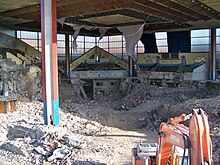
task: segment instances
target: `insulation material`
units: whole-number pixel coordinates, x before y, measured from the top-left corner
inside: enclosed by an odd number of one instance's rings
[[[126,47],[127,55],[128,55],[134,59],[136,62],[135,49],[135,45],[137,44],[141,37],[143,32],[143,28],[145,24],[141,25],[127,26],[122,27],[118,27],[118,29],[121,33],[122,32],[126,42]]]
[[[62,25],[62,29],[66,18],[66,17],[63,18],[57,19],[57,23],[58,22]]]
[[[105,34],[107,30],[111,29],[111,27],[99,27],[100,36],[99,37],[99,41],[102,39]]]
[[[73,24],[69,24],[72,25],[70,26],[74,28],[72,29],[76,31],[74,32],[73,37],[73,51],[76,52],[77,52],[77,45],[78,47],[76,40],[78,36],[81,29],[81,28],[85,28],[87,30],[91,30],[95,29],[95,28],[91,26],[81,25]],[[67,24],[66,22],[65,24]]]
[[[77,45],[78,47],[76,40],[79,34],[80,30],[82,27],[83,26],[78,26],[80,25],[73,27],[73,28],[75,31],[72,37],[73,37],[73,51],[76,52],[77,52]]]

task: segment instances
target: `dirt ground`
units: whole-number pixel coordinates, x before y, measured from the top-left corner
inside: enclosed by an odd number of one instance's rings
[[[19,101],[17,111],[4,114],[0,114],[0,133],[1,137],[0,142],[0,164],[45,164],[98,165],[132,165],[132,159],[131,150],[135,143],[144,142],[157,142],[157,133],[160,123],[167,120],[168,118],[177,116],[183,113],[190,114],[193,108],[203,108],[207,113],[209,117],[211,132],[213,143],[213,156],[214,164],[219,164],[220,146],[219,148],[220,130],[220,122],[219,118],[220,114],[220,86],[218,82],[210,82],[206,83],[196,83],[186,87],[164,87],[142,83],[137,83],[127,84],[129,87],[128,93],[98,100],[83,100],[72,95],[71,90],[71,85],[63,83],[60,89],[60,95],[61,123],[59,127],[49,126],[43,125],[43,104],[38,101]],[[66,159],[56,159],[49,161],[48,156],[36,151],[37,146],[47,150],[48,141],[50,145],[55,143],[59,146],[66,147],[66,145],[60,142],[66,135],[75,142],[80,143],[83,147],[74,148]],[[51,137],[46,142],[45,137]],[[39,145],[39,141],[44,144]]]

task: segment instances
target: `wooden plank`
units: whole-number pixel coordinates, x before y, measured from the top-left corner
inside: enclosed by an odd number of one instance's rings
[[[173,1],[167,0],[166,1],[162,0],[155,0],[156,2],[166,5],[171,8],[175,10],[179,10],[179,11],[192,16],[195,18],[204,20],[208,20],[209,18],[208,16],[204,15],[201,13],[197,12],[192,9],[180,4],[181,3],[177,3]]]
[[[179,11],[175,10],[172,10],[174,9],[167,7],[169,6],[160,5],[162,4],[157,3],[147,0],[136,0],[135,2],[139,3],[152,8],[162,11],[166,13],[170,13],[171,14],[180,17],[178,18],[182,18],[189,21],[196,21],[199,19],[194,18],[194,17]]]

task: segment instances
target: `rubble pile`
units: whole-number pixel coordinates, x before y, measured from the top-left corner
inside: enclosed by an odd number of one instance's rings
[[[129,86],[127,89],[131,91],[123,98],[119,100],[115,101],[114,105],[115,103],[114,109],[116,110],[120,110],[129,111],[142,104],[148,104],[153,101],[160,101],[159,105],[156,106],[161,106],[165,104],[173,105],[177,104],[189,99],[194,98],[192,97],[200,98],[205,97],[203,96],[208,94],[204,91],[204,87],[202,86],[192,86],[191,88],[185,87],[170,88],[166,87],[162,87],[154,85],[150,85],[146,83],[137,83]]]
[[[166,122],[169,118],[178,116],[184,113],[187,114],[191,113],[193,108],[202,108],[208,115],[209,119],[209,123],[211,131],[211,135],[213,146],[213,158],[214,164],[220,164],[220,158],[219,154],[220,152],[219,148],[220,138],[220,104],[219,87],[220,85],[212,82],[207,82],[209,83],[190,87],[179,87],[175,88],[161,87],[140,83],[135,86],[127,96],[122,99],[117,101],[116,106],[117,104],[116,110],[120,110],[129,111],[130,116],[133,116],[129,119],[134,122],[136,117],[136,124],[138,128],[140,128],[157,132],[159,128],[161,122]]]
[[[114,147],[103,143],[98,144],[94,143],[90,137],[97,135],[101,136],[105,135],[110,131],[107,127],[100,124],[98,122],[79,117],[77,116],[86,116],[90,115],[88,106],[81,104],[74,104],[72,111],[69,108],[68,104],[62,106],[65,112],[65,113],[61,111],[61,125],[58,127],[43,125],[43,105],[39,102],[18,102],[17,107],[17,111],[13,113],[2,114],[0,119],[1,123],[0,132],[1,136],[0,141],[0,156],[2,160],[11,164],[13,163],[20,164],[41,164],[45,163],[50,164],[56,163],[57,164],[80,164],[84,165],[91,164],[102,164],[101,162],[104,157],[110,157],[104,160],[109,162],[114,153]],[[69,113],[66,113],[69,109]]]
[[[145,83],[141,83],[127,82],[128,92],[124,86],[123,88],[125,96],[117,100],[112,98],[107,101],[103,100],[96,101],[92,100],[83,100],[78,97],[72,97],[71,92],[66,93],[66,90],[62,90],[60,104],[61,111],[60,114],[61,123],[59,127],[47,126],[43,125],[43,104],[37,101],[29,102],[25,101],[21,102],[17,102],[17,111],[4,114],[0,114],[0,164],[34,164],[54,164],[101,165],[109,165],[118,164],[119,158],[125,158],[129,163],[131,156],[131,143],[133,146],[133,141],[128,139],[133,137],[137,134],[131,134],[132,131],[146,132],[149,130],[157,132],[161,122],[166,122],[169,118],[178,116],[183,113],[190,114],[193,108],[201,108],[205,110],[209,118],[213,148],[213,158],[214,164],[220,164],[219,150],[220,138],[220,98],[218,86],[216,84],[187,87],[177,87],[173,88],[156,86]],[[129,132],[130,137],[126,137],[124,133],[125,131]],[[113,136],[113,130],[117,132]]]

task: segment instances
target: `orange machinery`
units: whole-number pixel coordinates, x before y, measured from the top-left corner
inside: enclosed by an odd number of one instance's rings
[[[145,152],[145,155],[141,154],[142,151],[134,155],[133,151],[133,165],[154,165],[152,164],[161,165],[205,165],[203,164],[211,165],[212,157],[212,148],[209,129],[208,119],[206,113],[201,109],[193,109],[192,114],[187,115],[183,114],[178,117],[169,119],[167,123],[161,123],[158,136],[158,144],[156,153],[155,157],[149,156],[147,156],[149,152]],[[189,120],[189,127],[179,123]],[[138,150],[138,146],[132,150]],[[156,157],[156,162],[153,161]]]

